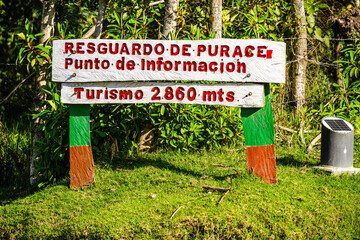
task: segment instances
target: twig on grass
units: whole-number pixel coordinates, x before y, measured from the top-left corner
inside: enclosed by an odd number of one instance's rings
[[[232,184],[232,182],[233,176],[231,176],[231,185],[228,191],[227,190],[218,202],[217,204],[220,205],[218,204],[222,204],[221,203],[228,193],[233,189]]]
[[[220,205],[218,204],[222,204],[221,203],[225,197],[230,191],[229,189],[228,192],[227,190],[218,202],[217,204]]]
[[[230,188],[226,188],[214,187],[203,185],[205,186],[202,186],[203,189],[208,190],[219,191],[224,192],[229,191],[232,189]]]
[[[184,206],[180,206],[180,207],[176,209],[170,217],[170,220],[180,209]]]

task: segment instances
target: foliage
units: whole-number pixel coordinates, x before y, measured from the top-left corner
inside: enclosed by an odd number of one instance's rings
[[[30,131],[22,132],[17,128],[9,129],[4,126],[3,127],[0,122],[0,186],[9,186],[7,185],[19,186],[26,182],[29,177],[28,174],[28,168],[27,157],[29,153],[30,143],[29,139]]]
[[[34,119],[39,117],[39,122],[40,128],[43,133],[43,138],[39,140],[36,145],[36,149],[39,154],[39,160],[35,163],[35,167],[38,171],[39,176],[44,182],[54,181],[61,177],[65,176],[69,169],[69,119],[69,114],[68,107],[64,105],[60,102],[60,96],[56,88],[56,84],[49,82],[49,90],[45,90],[48,95],[48,99],[44,103],[47,109],[33,116]]]

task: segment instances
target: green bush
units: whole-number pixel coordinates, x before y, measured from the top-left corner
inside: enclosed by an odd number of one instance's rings
[[[27,180],[29,176],[28,165],[28,158],[30,142],[30,132],[21,133],[17,132],[17,129],[11,130],[5,128],[0,121],[0,186],[4,186],[11,185],[18,186],[23,184]]]

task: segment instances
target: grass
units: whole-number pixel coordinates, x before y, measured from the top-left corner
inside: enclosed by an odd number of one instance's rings
[[[288,149],[277,148],[277,158],[281,164],[277,166],[278,181],[277,185],[269,185],[247,172],[244,148],[236,149],[225,148],[220,151],[200,151],[196,153],[186,154],[164,151],[146,154],[134,159],[116,159],[111,162],[97,162],[96,167],[96,184],[84,190],[73,190],[69,188],[69,179],[64,179],[56,184],[26,195],[11,195],[8,188],[0,188],[0,238],[11,239],[162,239],[264,239],[360,239],[360,175],[348,176],[332,176],[308,166],[319,163],[319,161],[303,154],[300,148]],[[224,194],[219,192],[207,192],[202,189],[202,185],[229,188],[232,180],[233,189],[219,205],[218,201]],[[231,179],[230,175],[239,173]]]

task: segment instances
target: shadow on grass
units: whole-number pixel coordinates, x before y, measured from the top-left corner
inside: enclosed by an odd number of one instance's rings
[[[133,170],[139,168],[147,167],[150,166],[155,167],[159,169],[164,169],[169,170],[173,172],[180,173],[186,175],[191,175],[195,177],[200,177],[204,175],[204,174],[205,173],[196,171],[190,168],[191,167],[187,168],[183,166],[178,166],[174,164],[172,164],[165,160],[160,157],[152,158],[143,157],[139,156],[140,157],[129,158],[125,158],[119,157],[115,159],[112,161],[100,163],[101,166],[101,164],[105,164],[111,167],[112,170]]]
[[[170,160],[165,160],[161,157],[150,158],[138,156],[133,158],[123,158],[119,157],[108,162],[104,161],[96,164],[102,165],[106,165],[110,167],[113,171],[120,170],[133,170],[138,168],[142,168],[150,166],[160,169],[165,169],[175,173],[191,176],[198,178],[200,178],[208,175],[215,179],[219,180],[223,180],[230,176],[229,172],[232,168],[228,166],[229,171],[225,171],[224,170],[224,175],[215,175],[208,172],[212,171],[208,169],[204,170],[196,170],[196,167],[190,165],[185,164],[181,165],[172,164]],[[234,176],[236,173],[233,169],[232,172]]]
[[[13,185],[5,186],[0,186],[0,206],[3,206],[9,204],[18,199],[21,199],[36,193],[42,190],[44,188],[42,187],[38,187],[37,185],[32,187],[28,184],[24,184],[20,186]],[[54,183],[51,184],[55,185],[61,185],[66,186],[70,188],[70,181],[69,177],[63,177],[63,178],[59,180]]]
[[[305,155],[301,156],[289,154],[287,154],[287,155],[279,157],[277,157],[276,161],[277,165],[289,166],[294,167],[301,167],[308,166],[317,165],[320,160],[315,159]]]

